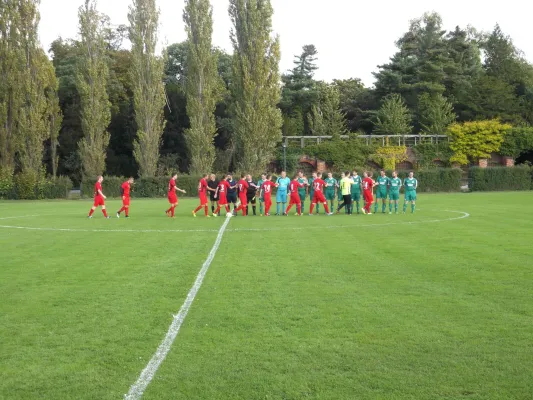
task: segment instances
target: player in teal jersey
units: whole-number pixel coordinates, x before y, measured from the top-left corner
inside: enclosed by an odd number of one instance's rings
[[[309,186],[309,196],[311,203],[313,200],[314,196],[314,192],[313,185],[314,179],[315,178],[311,177],[308,182]],[[316,213],[319,214],[319,205],[317,202],[316,207]]]
[[[386,175],[385,171],[381,169],[380,174],[376,182],[377,183],[376,196],[376,202],[374,208],[374,213],[376,214],[378,210],[379,202],[380,198],[382,201],[382,213],[385,213],[386,211],[387,189],[389,185],[389,179]]]
[[[259,199],[260,211],[260,216],[263,216],[263,212],[264,198],[262,194]],[[266,174],[262,174],[261,177],[261,178],[258,182],[257,186],[260,188],[261,188],[263,184],[266,180]],[[260,194],[260,190],[258,190],[258,195]]]
[[[335,193],[337,186],[338,188],[338,183],[336,179],[334,178],[333,177],[332,173],[330,172],[325,180],[325,181],[328,185],[325,189],[325,197],[328,202],[329,200],[330,206],[330,210],[334,210]]]
[[[396,171],[393,171],[392,176],[389,182],[389,214],[392,214],[392,208],[394,202],[395,213],[398,214],[398,206],[400,194],[400,189],[402,185],[402,182],[398,175]]]
[[[307,190],[308,182],[306,177],[304,176],[303,171],[299,171],[298,174],[298,183],[305,185],[306,186],[298,188],[298,193],[300,198],[301,204],[301,210],[305,210],[305,202],[307,194]]]
[[[414,173],[410,171],[409,177],[404,180],[405,195],[405,199],[403,209],[403,213],[407,212],[406,211],[408,202],[412,203],[411,204],[411,210],[413,214],[415,212],[416,192],[418,184],[417,178],[414,178]]]
[[[287,198],[288,194],[288,187],[291,181],[287,176],[286,171],[282,171],[276,182],[277,186],[276,202],[277,202],[277,209],[276,216],[282,215],[286,209]],[[280,206],[282,203],[282,208],[280,212]]]
[[[352,213],[353,211],[353,206],[355,202],[357,214],[360,214],[360,204],[361,194],[362,180],[357,171],[355,169],[352,174],[352,178],[353,182],[351,189],[352,203]]]

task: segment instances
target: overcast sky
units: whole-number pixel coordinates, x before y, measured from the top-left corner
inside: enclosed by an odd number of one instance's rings
[[[294,55],[300,53],[302,45],[314,43],[319,53],[317,79],[328,80],[358,77],[367,85],[373,85],[372,72],[377,70],[376,66],[387,62],[395,51],[394,42],[408,29],[409,20],[420,17],[427,11],[435,11],[441,14],[446,29],[451,30],[457,25],[464,27],[471,25],[480,30],[491,31],[497,22],[504,32],[512,37],[516,46],[524,52],[528,60],[533,61],[533,42],[530,31],[530,20],[531,8],[525,0],[508,0],[503,3],[477,0],[392,0],[370,1],[340,0],[271,0],[274,8],[273,30],[280,35],[282,53],[281,68],[282,72],[291,68]],[[84,0],[41,0],[40,38],[46,50],[56,37],[71,38],[77,35],[77,10]],[[186,39],[182,19],[183,0],[157,0],[161,11],[161,27],[160,40],[168,45]],[[214,8],[214,45],[232,51],[229,36],[231,25],[227,12],[228,0],[211,0]],[[126,24],[129,0],[98,0],[98,9],[111,17],[113,24]]]

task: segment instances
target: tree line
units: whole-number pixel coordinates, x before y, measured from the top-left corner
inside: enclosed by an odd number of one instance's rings
[[[397,50],[388,63],[377,67],[374,86],[368,88],[357,78],[324,82],[314,79],[319,63],[319,52],[313,44],[303,45],[301,53],[294,56],[294,67],[284,73],[279,72],[280,49],[278,37],[272,33],[272,7],[269,0],[230,0],[228,12],[232,22],[231,38],[233,54],[212,46],[213,15],[210,0],[186,0],[183,12],[183,26],[187,34],[187,41],[169,45],[161,54],[157,52],[159,11],[155,0],[131,0],[127,26],[113,26],[109,18],[98,11],[96,0],[84,0],[79,9],[79,38],[57,38],[49,47],[50,61],[37,41],[39,0],[3,0],[0,5],[0,172],[6,175],[17,173],[68,175],[75,181],[101,174],[149,177],[165,174],[175,169],[195,174],[206,171],[243,170],[257,172],[264,170],[276,155],[282,136],[365,134],[447,134],[450,124],[498,119],[504,126],[529,127],[533,122],[533,67],[497,25],[489,34],[470,27],[445,31],[439,14],[429,13],[409,23],[408,30],[396,42]]]

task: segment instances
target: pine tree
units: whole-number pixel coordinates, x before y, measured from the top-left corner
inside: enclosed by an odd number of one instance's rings
[[[345,117],[340,108],[340,95],[336,86],[322,84],[320,91],[320,100],[318,104],[313,106],[310,121],[310,125],[313,135],[318,136],[332,136],[339,139],[341,135],[346,135],[348,132],[346,125]]]
[[[134,144],[134,155],[139,167],[139,175],[145,177],[156,175],[162,136],[165,125],[164,108],[166,102],[164,85],[163,81],[165,61],[164,57],[156,55],[159,12],[156,6],[155,0],[133,0],[133,4],[129,9],[128,19],[130,23],[129,32],[129,37],[132,44],[132,55],[131,78],[133,84],[135,117],[138,129],[137,138]]]
[[[238,167],[242,170],[252,173],[263,171],[272,158],[276,146],[281,139],[281,130],[282,120],[281,113],[277,106],[280,99],[279,69],[280,51],[278,37],[272,38],[272,17],[273,11],[270,0],[230,0],[229,12],[233,25],[231,36],[234,49],[232,94],[234,99],[233,110],[233,124],[237,149],[237,155]]]
[[[213,31],[212,8],[209,0],[186,0],[184,14],[184,20],[188,37],[188,55],[186,63],[186,86],[187,112],[190,122],[190,128],[186,130],[185,134],[190,157],[190,172],[196,174],[205,173],[212,170],[215,156],[214,138],[217,132],[215,117],[215,111],[217,102],[221,97],[223,83],[218,75],[217,64],[217,53],[212,50],[212,35]]]
[[[442,94],[435,94],[432,96],[427,93],[423,93],[419,98],[419,103],[418,107],[419,113],[419,122],[422,129],[421,133],[428,135],[444,135],[448,126],[457,120],[452,105]]]
[[[413,128],[410,123],[411,121],[411,115],[402,97],[398,94],[391,94],[385,98],[382,106],[377,113],[377,119],[375,126],[374,133],[384,135],[405,135],[410,134]]]

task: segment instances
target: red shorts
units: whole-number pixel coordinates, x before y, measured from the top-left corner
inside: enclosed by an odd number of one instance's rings
[[[323,193],[321,192],[315,191],[312,203],[316,204],[321,203],[326,203],[326,200]]]
[[[130,196],[123,196],[123,206],[129,206],[130,204]]]
[[[220,205],[226,205],[228,204],[227,199],[225,194],[223,195],[219,195],[218,198],[219,196],[218,203]]]
[[[199,194],[200,204],[203,205],[208,204],[208,202],[207,195],[205,194]]]
[[[248,201],[246,194],[242,195],[239,196],[239,197],[241,204],[247,205]]]
[[[301,200],[297,192],[293,194],[291,194],[290,199],[290,204],[294,205],[295,204],[301,204]]]
[[[365,201],[365,202],[370,203],[374,202],[373,201],[373,195],[371,191],[363,191],[363,197]]]
[[[101,196],[95,196],[94,201],[94,207],[103,206],[105,205],[105,202],[103,197]]]
[[[178,198],[176,194],[174,193],[169,193],[168,196],[168,200],[170,204],[177,204],[178,202]]]

